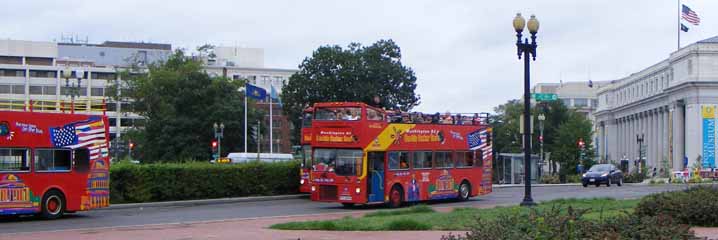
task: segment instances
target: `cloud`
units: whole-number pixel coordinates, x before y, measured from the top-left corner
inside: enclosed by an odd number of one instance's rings
[[[84,0],[48,1],[8,1],[0,11],[0,37],[51,42],[62,34],[86,35],[93,43],[107,40],[163,42],[190,49],[205,43],[265,48],[265,67],[296,68],[301,61],[320,45],[335,44],[345,46],[353,41],[368,45],[380,39],[393,38],[402,49],[404,63],[414,69],[419,80],[417,92],[423,97],[418,110],[430,112],[445,111],[468,112],[491,111],[493,107],[510,99],[520,98],[523,90],[523,63],[516,58],[515,36],[510,23],[517,11],[525,15],[536,14],[540,21],[538,58],[532,64],[532,82],[585,81],[590,75],[593,80],[608,80],[620,78],[664,59],[676,48],[677,20],[678,7],[675,2],[648,0],[626,1],[585,1],[563,0],[531,1],[506,0],[502,1],[382,1],[378,0],[348,1],[315,0],[307,1],[229,1],[191,1],[187,0],[165,1],[136,0],[120,1],[96,1]],[[718,35],[718,14],[709,10],[718,9],[718,1],[684,1],[701,16],[702,23],[681,37],[685,44]]]

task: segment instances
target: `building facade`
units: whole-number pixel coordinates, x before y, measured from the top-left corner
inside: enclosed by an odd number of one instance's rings
[[[631,168],[637,167],[639,162],[650,169],[667,170],[680,170],[700,165],[704,167],[714,167],[716,150],[716,108],[718,104],[718,37],[713,37],[684,47],[670,54],[668,58],[649,67],[624,78],[616,80],[598,91],[598,107],[595,113],[599,143],[599,155],[601,160],[616,163],[620,160],[629,160]],[[641,138],[643,143],[638,145]]]
[[[77,72],[82,72],[79,95],[75,100],[76,106],[87,106],[86,111],[100,111],[89,106],[105,102],[107,106],[106,113],[109,119],[111,140],[119,136],[128,128],[140,123],[143,119],[129,108],[128,102],[111,102],[106,91],[107,87],[122,81],[121,76],[116,72],[132,65],[142,67],[155,62],[165,60],[172,52],[171,44],[124,42],[108,41],[100,44],[43,42],[15,40],[0,40],[0,108],[11,108],[22,109],[34,103],[34,108],[41,107],[46,110],[62,111],[64,104],[72,101],[68,93],[67,83],[76,83]],[[273,86],[277,92],[281,92],[282,87],[296,70],[264,68],[263,49],[241,49],[225,48],[218,55],[224,60],[206,63],[205,71],[212,76],[224,76],[235,79],[247,79],[252,83],[270,91]],[[291,152],[291,145],[284,146],[284,140],[290,145],[289,124],[280,111],[273,111],[275,121],[285,121],[273,125],[276,139],[281,139],[276,145],[275,152]],[[72,71],[73,78],[68,82],[62,77],[63,71]],[[269,151],[267,138],[266,147],[262,149]]]
[[[589,81],[576,81],[578,82],[544,83],[537,83],[532,89],[532,93],[547,93],[556,94],[559,100],[563,102],[569,109],[573,109],[591,119],[593,114],[597,107],[597,93],[599,88],[608,84],[608,81],[593,81],[589,87]]]

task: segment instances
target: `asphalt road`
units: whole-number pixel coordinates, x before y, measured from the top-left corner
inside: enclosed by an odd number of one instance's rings
[[[351,209],[342,208],[340,204],[311,202],[307,199],[292,199],[269,201],[219,204],[173,207],[155,207],[124,209],[97,210],[67,215],[63,218],[58,220],[40,220],[33,218],[0,218],[0,233],[13,233],[111,227],[130,226],[171,223],[181,223],[218,220],[311,214],[331,213],[351,211],[369,211],[383,208],[379,206],[359,207]],[[683,189],[685,186],[667,185],[626,185],[619,187],[615,186],[609,187],[602,186],[598,187],[590,186],[586,188],[579,186],[561,186],[539,187],[533,188],[534,201],[543,201],[561,198],[579,198],[610,197],[618,199],[638,198],[653,193]],[[434,206],[486,206],[502,204],[519,204],[523,198],[524,187],[513,187],[511,188],[496,188],[493,193],[464,202],[436,202],[428,203]]]

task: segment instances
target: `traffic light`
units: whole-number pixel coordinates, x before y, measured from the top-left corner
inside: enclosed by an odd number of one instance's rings
[[[578,142],[578,147],[583,148],[584,148],[585,144],[585,143],[581,137]]]
[[[542,143],[543,143],[544,140],[542,135],[541,134],[538,138],[539,142]]]
[[[211,145],[211,147],[212,153],[216,153],[218,149],[218,144],[217,140],[212,140]]]
[[[130,150],[134,150],[135,144],[133,142],[129,142],[129,146],[128,144]]]
[[[258,126],[254,125],[256,126],[252,126],[250,136],[250,140],[256,143],[257,140],[259,136],[259,130]]]

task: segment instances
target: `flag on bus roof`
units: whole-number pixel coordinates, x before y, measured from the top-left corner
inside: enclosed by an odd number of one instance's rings
[[[682,4],[682,18],[694,25],[699,25],[700,21],[700,19],[696,12],[695,12],[689,8],[689,7],[684,4]]]
[[[257,100],[263,100],[266,98],[267,94],[266,90],[260,87],[255,86],[251,84],[247,83],[245,88],[247,96],[253,98]]]

